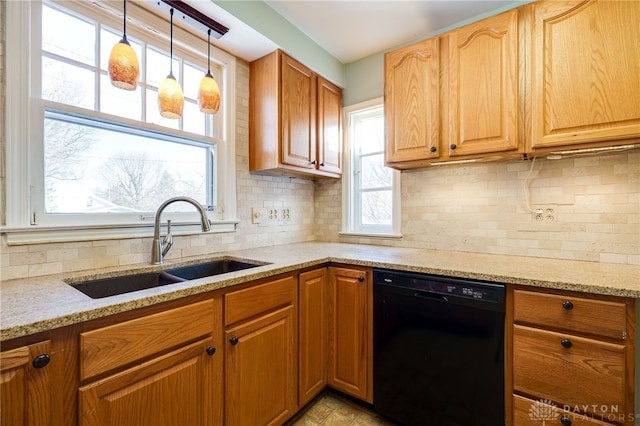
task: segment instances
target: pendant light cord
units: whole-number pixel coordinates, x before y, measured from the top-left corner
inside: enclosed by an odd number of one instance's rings
[[[173,18],[174,10],[172,7],[170,10],[170,63],[170,76],[174,77],[173,76],[172,70],[173,60],[172,61],[173,54]]]
[[[211,29],[208,29],[208,70],[207,75],[211,75],[210,68],[210,43]]]

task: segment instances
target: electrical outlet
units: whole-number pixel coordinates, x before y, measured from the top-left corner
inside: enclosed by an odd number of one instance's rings
[[[291,219],[291,208],[287,207],[283,207],[280,211],[280,222],[283,223],[288,223]]]
[[[267,219],[270,224],[277,224],[279,216],[279,212],[278,208],[274,207],[271,207],[267,209]]]
[[[542,206],[536,207],[532,213],[532,220],[536,222],[546,222],[548,223],[557,221],[557,206],[553,205],[548,205],[546,206]]]

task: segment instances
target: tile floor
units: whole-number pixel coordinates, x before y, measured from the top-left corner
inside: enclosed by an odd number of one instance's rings
[[[286,424],[286,426],[314,426],[318,425],[329,426],[394,426],[395,424],[381,417],[366,407],[359,405],[345,397],[334,392],[327,390],[322,393],[311,402],[296,417]]]

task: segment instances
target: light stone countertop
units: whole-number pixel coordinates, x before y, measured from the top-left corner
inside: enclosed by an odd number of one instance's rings
[[[157,266],[140,265],[5,281],[0,283],[0,341],[7,340],[191,295],[223,288],[282,273],[332,262],[435,274],[489,281],[635,298],[640,298],[640,266],[458,252],[333,243],[321,243],[309,242],[218,253],[209,256],[183,260],[164,264],[162,269],[211,259],[228,258],[252,260],[270,264],[250,269],[99,299],[92,299],[67,284],[64,280],[76,282],[86,279],[103,278],[135,272],[147,272],[161,269]]]

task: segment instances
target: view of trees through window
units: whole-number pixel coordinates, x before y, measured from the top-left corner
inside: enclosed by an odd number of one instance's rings
[[[387,228],[391,227],[393,218],[392,190],[393,184],[393,177],[392,170],[384,166],[384,120],[382,107],[380,107],[352,113],[350,119],[351,124],[352,158],[352,167],[354,176],[352,188],[352,204],[354,208],[354,228],[361,231],[367,228],[383,227]]]
[[[206,139],[212,137],[214,121],[211,117],[200,112],[197,105],[197,89],[206,69],[206,59],[199,67],[174,54],[173,73],[180,82],[184,76],[185,105],[183,119],[171,120],[160,117],[157,104],[157,89],[169,70],[169,53],[144,41],[129,39],[141,63],[141,80],[137,90],[129,92],[117,89],[110,84],[107,72],[110,49],[120,38],[116,31],[77,13],[46,3],[42,7],[41,97],[44,102],[44,176],[45,212],[50,213],[129,213],[154,211],[168,197],[179,195],[190,196],[206,206],[214,203],[215,187],[214,183],[215,145]],[[202,141],[193,136],[182,138],[143,126],[131,126],[130,120],[149,123],[202,136]],[[175,203],[169,208],[178,211],[191,209],[183,203]]]

